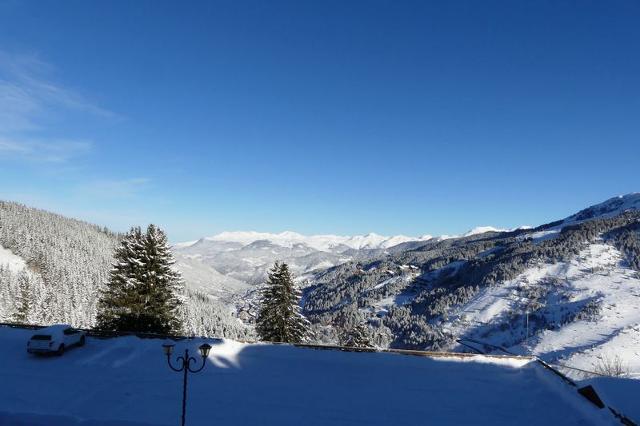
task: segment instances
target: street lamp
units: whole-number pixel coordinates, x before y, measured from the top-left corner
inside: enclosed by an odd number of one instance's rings
[[[202,365],[198,368],[192,369],[191,365],[197,363],[197,359],[189,356],[189,352],[186,348],[184,354],[176,358],[179,367],[172,366],[171,357],[175,345],[171,344],[163,344],[162,347],[167,359],[168,364],[171,369],[176,372],[184,372],[183,379],[183,392],[181,425],[185,426],[186,403],[187,395],[187,378],[188,372],[196,373],[202,370],[205,365],[205,361],[208,356],[212,346],[206,343],[201,345],[198,349],[202,359]]]

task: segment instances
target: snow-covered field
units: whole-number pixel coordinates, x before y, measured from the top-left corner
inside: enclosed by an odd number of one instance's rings
[[[364,425],[443,424],[468,425],[595,425],[618,424],[607,410],[600,410],[577,394],[574,389],[536,363],[525,360],[503,360],[480,356],[469,358],[432,358],[383,353],[357,353],[297,348],[285,345],[245,344],[227,340],[215,341],[205,369],[201,373],[190,375],[187,425]],[[0,425],[173,425],[179,422],[182,375],[170,371],[161,350],[161,340],[130,337],[103,340],[89,338],[86,347],[68,351],[61,357],[33,357],[26,354],[24,345],[31,331],[0,327],[0,379]],[[200,339],[177,344],[177,353],[186,346],[195,352]]]
[[[517,353],[535,354],[550,362],[557,362],[591,371],[601,357],[612,358],[618,356],[632,373],[640,371],[640,273],[625,266],[621,253],[611,245],[597,243],[591,245],[569,262],[542,264],[528,270],[515,279],[483,291],[462,309],[461,314],[451,319],[449,326],[453,332],[504,346]],[[511,345],[512,339],[518,340],[527,334],[525,314],[531,299],[526,297],[528,289],[542,289],[545,306],[537,311],[537,315],[559,326],[533,334],[533,313],[531,317],[530,338],[525,344]],[[572,317],[591,301],[598,307],[592,318],[579,319],[562,324],[564,318]],[[506,330],[498,326],[508,320],[513,324],[515,318],[515,325]]]

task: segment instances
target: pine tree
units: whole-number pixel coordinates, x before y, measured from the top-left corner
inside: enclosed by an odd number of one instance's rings
[[[262,292],[261,307],[256,322],[256,330],[262,340],[275,342],[302,343],[310,337],[309,321],[301,314],[299,305],[301,293],[294,284],[287,264],[275,262],[274,267],[270,270],[266,286]]]
[[[146,309],[149,314],[160,324],[163,332],[181,332],[183,325],[183,313],[181,309],[184,302],[184,286],[181,274],[172,267],[175,263],[166,235],[161,229],[152,224],[148,228],[144,240],[143,260],[145,267],[142,279],[146,285],[148,293],[154,296],[148,299]]]
[[[357,325],[347,330],[341,338],[341,345],[349,347],[362,348],[369,348],[373,347],[370,340],[368,327],[363,323],[358,323]]]
[[[17,323],[28,323],[32,307],[32,294],[30,281],[28,273],[23,270],[18,277],[18,282],[17,309],[13,316],[13,320]]]
[[[144,235],[139,227],[132,228],[115,251],[115,259],[106,288],[102,292],[98,305],[97,326],[101,329],[121,331],[155,332],[160,333],[175,333],[181,331],[182,322],[180,308],[182,304],[182,292],[183,286],[180,274],[172,268],[174,262],[165,233],[154,225],[150,225]]]

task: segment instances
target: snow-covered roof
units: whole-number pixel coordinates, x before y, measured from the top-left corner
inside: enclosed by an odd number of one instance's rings
[[[64,330],[70,327],[70,325],[66,324],[55,324],[50,326],[36,330],[31,334],[38,335],[49,335],[56,336],[61,335]]]

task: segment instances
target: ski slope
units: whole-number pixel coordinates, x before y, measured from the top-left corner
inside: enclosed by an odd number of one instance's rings
[[[610,425],[618,424],[607,410],[599,410],[556,376],[528,359],[502,359],[479,356],[467,358],[431,358],[385,353],[360,353],[298,348],[286,345],[245,344],[227,340],[208,340],[213,346],[204,371],[190,376],[187,425],[382,425],[425,424],[486,425]],[[62,357],[35,357],[26,355],[25,344],[32,331],[0,327],[0,379],[0,425],[176,425],[180,415],[182,375],[169,370],[161,349],[162,340],[125,337],[104,340],[89,338],[85,347],[67,351]],[[177,353],[187,347],[195,353],[200,340],[178,342]]]

